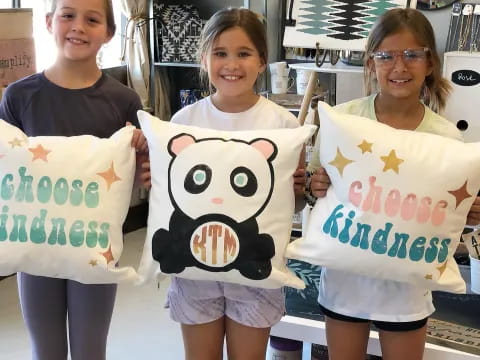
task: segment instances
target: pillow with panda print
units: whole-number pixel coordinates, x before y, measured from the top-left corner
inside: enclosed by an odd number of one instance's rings
[[[161,273],[191,279],[223,281],[265,288],[278,288],[284,285],[300,288],[304,288],[304,283],[287,269],[283,253],[290,239],[294,203],[293,178],[305,142],[313,133],[316,128],[312,126],[293,129],[275,129],[248,131],[221,131],[163,122],[141,110],[138,114],[143,132],[148,142],[151,166],[152,184],[146,241],[139,271],[140,278],[145,281]]]
[[[123,128],[105,140],[92,136],[76,136],[72,137],[50,136],[28,137],[18,128],[0,119],[0,277],[17,272],[25,272],[34,275],[70,279],[85,283],[112,283],[136,280],[136,271],[130,267],[115,267],[122,253],[123,243],[122,226],[129,208],[135,168],[135,152],[131,145],[133,126]]]
[[[466,218],[480,187],[480,143],[469,143],[429,133],[394,129],[379,122],[357,116],[338,113],[326,104],[319,104],[320,130],[320,162],[327,172],[332,183],[325,197],[318,199],[309,217],[306,234],[300,239],[291,243],[287,250],[287,257],[301,260],[333,269],[351,272],[367,276],[405,282],[427,289],[463,293],[466,288],[453,255],[456,249],[466,222]]]

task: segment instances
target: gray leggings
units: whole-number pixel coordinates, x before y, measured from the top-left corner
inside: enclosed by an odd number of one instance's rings
[[[101,285],[87,285],[70,280],[34,276],[20,272],[17,276],[20,299],[23,316],[31,338],[32,346],[32,360],[66,360],[68,353],[68,339],[70,340],[70,351],[72,360],[106,360],[106,342],[114,304],[117,286],[113,284]],[[67,312],[68,314],[68,338],[67,337]]]

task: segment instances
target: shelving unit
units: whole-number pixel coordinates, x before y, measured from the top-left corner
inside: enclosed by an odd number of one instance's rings
[[[320,67],[316,66],[315,63],[295,63],[289,64],[289,67],[296,70],[312,70],[316,72],[329,73],[363,73],[363,67],[344,64],[344,63],[340,61],[333,65],[329,63],[325,63]]]
[[[166,62],[154,62],[154,66],[176,67],[199,68],[200,66],[200,64],[196,63],[184,63]]]
[[[269,50],[269,62],[274,62],[280,60],[281,44],[281,23],[285,13],[285,2],[282,0],[264,0],[260,1],[242,0],[166,0],[158,2],[169,5],[174,4],[192,4],[197,6],[201,19],[207,19],[220,9],[228,7],[244,7],[263,15],[266,20],[267,38],[269,44],[278,44],[275,46],[271,46]],[[149,32],[149,42],[151,65],[151,79],[153,84],[154,74],[156,68],[163,68],[168,76],[171,90],[170,97],[172,112],[176,112],[180,108],[179,89],[197,88],[201,88],[198,72],[199,64],[193,63],[184,63],[162,62],[156,61],[155,50],[156,40],[154,21],[150,21]],[[149,18],[152,19],[154,11],[154,0],[149,0]],[[265,77],[261,83],[261,90],[267,90],[267,81]],[[151,91],[151,98],[154,99],[153,88]]]

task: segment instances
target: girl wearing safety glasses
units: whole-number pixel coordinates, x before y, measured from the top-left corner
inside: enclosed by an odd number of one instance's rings
[[[442,78],[440,60],[436,48],[432,26],[423,14],[413,9],[395,9],[387,12],[379,18],[368,38],[364,63],[365,86],[368,96],[337,106],[336,111],[366,117],[383,123],[395,128],[434,133],[443,136],[461,139],[460,131],[450,122],[435,113],[444,107],[450,88],[446,80]],[[319,303],[326,317],[326,331],[330,360],[365,360],[371,322],[379,331],[383,360],[422,360],[425,344],[427,319],[434,312],[431,291],[405,283],[371,278],[330,269],[323,269],[319,289]],[[317,148],[307,170],[317,173],[311,177],[311,194],[317,197],[324,196],[330,182],[319,161]],[[480,198],[477,198],[469,214],[468,223],[478,223]]]

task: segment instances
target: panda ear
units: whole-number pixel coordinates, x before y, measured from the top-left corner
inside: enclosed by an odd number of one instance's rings
[[[267,139],[256,139],[251,142],[250,143],[251,146],[255,148],[262,153],[267,160],[272,161],[276,156],[277,152],[277,148],[275,144],[269,140]]]
[[[191,145],[196,142],[195,138],[192,136],[188,134],[183,133],[178,135],[171,139],[168,145],[168,149],[169,153],[173,156],[177,155],[187,147]]]

